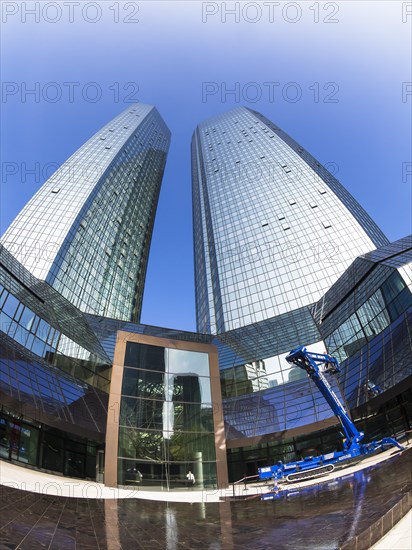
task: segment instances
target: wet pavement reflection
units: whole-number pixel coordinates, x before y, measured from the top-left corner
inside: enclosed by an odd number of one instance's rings
[[[333,481],[308,488],[300,492],[271,501],[249,500],[228,501],[217,503],[168,503],[132,499],[116,500],[112,499],[100,500],[58,497],[27,492],[4,486],[0,487],[0,548],[36,549],[40,548],[63,549],[119,548],[152,550],[204,549],[216,550],[259,549],[312,549],[321,550],[335,549],[363,531],[380,518],[406,494],[412,490],[412,448],[380,464]]]

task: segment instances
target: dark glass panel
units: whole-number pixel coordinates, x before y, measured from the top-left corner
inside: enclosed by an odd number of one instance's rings
[[[216,465],[213,461],[208,463],[202,463],[203,475],[203,483],[205,488],[211,488],[216,487],[217,481],[216,469]],[[194,467],[193,469],[196,474],[196,470]]]
[[[126,345],[125,361],[123,365],[131,367],[157,371],[165,372],[165,348],[128,342]]]
[[[68,439],[67,439],[65,443],[65,447],[66,451],[70,451],[78,453],[85,454],[86,452],[86,445],[85,441],[78,441],[72,438]]]
[[[205,431],[214,432],[212,403],[206,406],[199,404],[180,403],[174,402],[173,405],[173,426],[174,430],[198,432]]]
[[[177,432],[172,434],[169,441],[170,460],[173,461],[208,461],[215,460],[214,434],[195,433],[185,432]]]
[[[9,430],[10,452],[10,458],[17,461],[18,457],[20,438],[21,426],[19,422],[9,421]]]
[[[63,449],[63,438],[58,435],[46,432],[43,432],[42,449],[42,467],[46,469],[63,473],[63,458],[64,454]]]
[[[85,466],[85,476],[92,479],[96,479],[96,473],[104,474],[104,453],[99,454],[103,459],[103,461],[100,461],[99,466],[103,466],[102,470],[96,471],[96,453],[97,455],[96,445],[91,442],[88,442]]]
[[[141,485],[143,479],[147,485],[148,478],[150,478],[150,467],[146,464],[142,464],[132,460],[118,459],[118,483],[121,485],[133,486],[137,486]]]
[[[122,396],[120,416],[120,425],[128,427],[159,430],[163,429],[163,401],[155,400],[130,398]]]
[[[185,376],[175,376],[172,378],[173,382],[173,401],[181,401],[193,403],[198,403],[202,402],[202,394],[201,390],[202,382],[205,381],[210,387],[210,383],[209,379],[201,379],[195,375],[189,375]],[[210,396],[206,396],[205,401],[211,401]]]
[[[84,454],[82,454],[66,450],[65,454],[64,475],[77,478],[85,478],[85,466],[86,458]]]
[[[37,452],[39,436],[39,430],[30,426],[23,425],[21,428],[20,438],[19,453],[19,461],[32,465],[36,465],[37,457]]]
[[[10,459],[10,423],[4,418],[0,416],[0,458]]]
[[[166,451],[162,432],[158,431],[144,431],[133,428],[119,427],[119,456],[147,460],[161,461],[166,459]]]
[[[131,396],[156,399],[165,399],[164,378],[164,374],[160,372],[147,371],[138,369],[126,368],[125,367],[123,377],[122,394]]]

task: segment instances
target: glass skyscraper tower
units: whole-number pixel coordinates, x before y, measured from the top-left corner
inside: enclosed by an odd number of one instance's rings
[[[15,219],[0,241],[35,277],[47,282],[82,311],[119,319],[139,321],[149,249],[160,188],[170,141],[170,132],[155,107],[139,103],[131,106],[102,128],[71,156],[45,183]]]
[[[222,333],[286,313],[317,302],[356,257],[388,242],[385,236],[365,211],[333,176],[302,147],[266,118],[255,111],[242,107],[209,119],[198,125],[192,139],[192,170],[197,329],[202,332]]]

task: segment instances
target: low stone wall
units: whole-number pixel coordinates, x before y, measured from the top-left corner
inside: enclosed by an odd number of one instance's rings
[[[375,544],[393,528],[408,512],[412,507],[412,491],[409,491],[402,496],[401,495],[399,502],[395,504],[392,508],[365,530],[342,545],[339,550],[367,550]]]

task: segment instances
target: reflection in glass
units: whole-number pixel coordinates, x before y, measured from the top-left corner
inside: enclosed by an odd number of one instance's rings
[[[215,441],[208,354],[128,342],[126,348],[120,417],[119,440],[119,458],[137,461],[125,464],[119,463],[119,484],[165,484],[169,488],[186,482],[186,474],[188,470],[194,471],[197,482],[201,486],[216,484],[215,464],[211,468],[215,472],[204,475],[204,464],[215,461]],[[138,470],[143,476],[140,481],[136,476]]]
[[[23,426],[22,425],[20,437],[19,454],[19,461],[33,465],[37,464],[36,463],[37,453],[38,437],[39,433],[37,429],[29,427]]]
[[[166,348],[165,351],[166,362],[168,366],[168,372],[183,375],[192,374],[198,376],[202,376],[209,377],[209,362],[207,353],[173,349]]]
[[[306,377],[305,372],[300,369],[292,369],[290,364],[285,359],[289,352],[254,361],[222,370],[221,377],[222,397],[229,398],[258,392],[286,384]],[[318,353],[324,353],[326,345],[322,340],[313,344],[306,346],[308,350]]]

